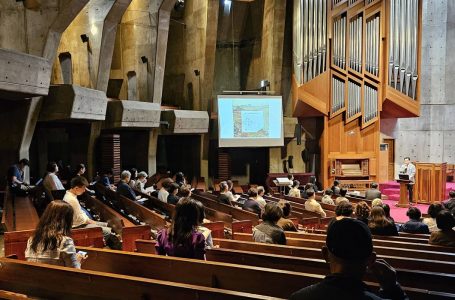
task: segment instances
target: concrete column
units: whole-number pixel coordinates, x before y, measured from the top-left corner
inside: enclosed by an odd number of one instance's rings
[[[148,149],[148,174],[151,175],[156,173],[157,166],[156,157],[158,149],[158,135],[159,129],[155,129],[150,131]]]
[[[437,1],[423,0],[422,45],[421,53],[422,57],[421,73],[419,77],[421,85],[421,113],[419,118],[395,119],[381,120],[381,131],[384,137],[395,138],[395,160],[396,170],[402,162],[404,157],[410,156],[412,160],[437,163],[442,162],[455,163],[455,121],[453,117],[455,113],[455,99],[453,95],[453,83],[455,79],[455,59],[452,53],[455,48],[455,2],[450,0],[441,0]]]

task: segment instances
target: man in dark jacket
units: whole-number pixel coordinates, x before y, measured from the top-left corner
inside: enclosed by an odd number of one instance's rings
[[[451,190],[449,193],[449,195],[450,199],[449,199],[443,203],[444,207],[453,214],[455,214],[455,190]]]
[[[365,196],[366,200],[372,200],[377,199],[375,198],[381,199],[381,193],[378,189],[378,184],[376,183],[372,183],[371,186],[371,188],[366,191]]]
[[[369,299],[373,300],[382,299],[402,300],[408,298],[396,280],[396,272],[388,263],[381,259],[376,260],[376,255],[373,251],[372,237],[368,228],[363,222],[349,218],[344,219],[334,222],[327,232],[326,245],[322,249],[323,256],[330,265],[330,275],[326,276],[320,283],[304,288],[293,294],[290,299],[292,300],[301,299],[309,300],[322,299],[335,299],[339,300],[356,299]],[[363,283],[362,279],[366,272],[367,268],[376,276],[381,288],[378,296],[369,290],[367,286]]]
[[[401,226],[400,231],[403,232],[417,234],[430,234],[430,232],[428,226],[421,221],[421,211],[416,207],[410,207],[407,212],[407,216],[409,217],[409,221],[408,221]]]
[[[118,184],[117,187],[117,192],[118,194],[126,197],[134,201],[138,199],[135,193],[129,185],[128,183],[129,183],[131,177],[131,173],[128,171],[123,171],[121,174],[121,179]]]

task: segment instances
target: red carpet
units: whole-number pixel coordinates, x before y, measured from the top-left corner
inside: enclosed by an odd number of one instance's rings
[[[399,184],[393,181],[391,182],[381,183],[379,189],[381,190],[382,194],[387,196],[389,200],[383,200],[383,202],[389,205],[391,209],[391,215],[395,220],[395,221],[400,223],[408,221],[408,217],[406,216],[407,208],[399,208],[395,206],[395,205],[399,199]],[[446,182],[446,199],[448,199],[448,194],[450,190],[455,190],[455,183],[451,182]],[[418,204],[417,206],[423,213],[427,213],[428,207],[430,205]]]

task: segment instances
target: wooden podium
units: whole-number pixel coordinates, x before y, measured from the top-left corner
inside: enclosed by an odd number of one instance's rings
[[[414,198],[416,202],[430,204],[435,202],[439,202],[445,200],[446,186],[446,175],[447,163],[431,163],[415,162],[416,172],[414,192]]]
[[[400,184],[400,197],[399,201],[396,205],[397,207],[401,207],[406,208],[410,206],[409,199],[408,195],[407,184],[411,182],[410,180],[400,180],[400,179],[396,181]]]

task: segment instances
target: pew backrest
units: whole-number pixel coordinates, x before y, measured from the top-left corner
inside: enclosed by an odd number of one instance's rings
[[[264,296],[213,288],[144,278],[87,270],[81,270],[57,266],[0,258],[0,264],[2,268],[0,275],[0,289],[46,299],[196,299],[268,299]]]

